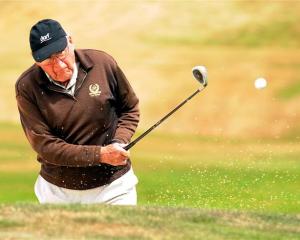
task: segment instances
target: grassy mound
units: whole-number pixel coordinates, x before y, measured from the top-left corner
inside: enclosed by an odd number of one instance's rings
[[[204,238],[208,240],[228,239],[232,240],[237,239],[300,239],[300,215],[266,214],[216,210],[205,210],[189,208],[145,207],[129,207],[94,205],[70,205],[66,206],[60,205],[55,206],[30,204],[15,204],[13,205],[0,205],[0,239],[77,239],[202,239]]]

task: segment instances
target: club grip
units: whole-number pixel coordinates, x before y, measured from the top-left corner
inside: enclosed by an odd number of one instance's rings
[[[124,147],[122,148],[127,151],[128,150],[135,145],[136,142],[132,142],[130,143]]]

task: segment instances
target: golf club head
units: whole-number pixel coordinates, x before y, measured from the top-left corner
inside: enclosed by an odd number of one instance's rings
[[[205,67],[203,66],[195,66],[192,70],[193,75],[197,81],[205,87],[206,87],[208,82],[207,81],[207,71]]]

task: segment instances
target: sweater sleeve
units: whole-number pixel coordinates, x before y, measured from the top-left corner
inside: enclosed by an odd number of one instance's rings
[[[139,116],[140,114],[138,105],[139,101],[129,82],[124,74],[116,63],[114,74],[117,82],[117,86],[115,91],[117,102],[117,109],[118,121],[116,131],[112,141],[123,143],[129,143],[132,136],[135,132],[139,121]]]
[[[17,92],[17,96],[16,96],[21,123],[26,136],[32,147],[38,154],[45,163],[61,166],[80,167],[99,165],[100,161],[100,146],[86,145],[78,145],[70,144],[59,138],[52,133],[46,121],[41,114],[39,109],[36,106],[33,101]]]

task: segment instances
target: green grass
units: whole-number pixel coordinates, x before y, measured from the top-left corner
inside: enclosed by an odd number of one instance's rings
[[[246,170],[232,170],[224,168],[179,168],[171,168],[169,170],[154,168],[150,170],[145,170],[138,168],[134,168],[137,174],[140,182],[138,186],[139,200],[139,205],[176,206],[207,208],[232,209],[252,210],[268,212],[280,212],[291,213],[300,211],[299,205],[300,194],[298,189],[300,180],[298,170],[290,171],[268,171]],[[21,173],[17,172],[8,173],[1,172],[0,191],[0,202],[7,203],[26,201],[36,201],[33,191],[33,186],[38,172]]]
[[[269,211],[272,212],[299,212],[300,195],[298,189],[300,179],[292,179],[297,177],[297,171],[292,173],[280,172],[271,172],[252,170],[232,170],[221,168],[209,168],[205,169],[188,169],[164,171],[160,170],[154,170],[153,172],[145,174],[140,174],[140,179],[142,186],[139,187],[140,201],[142,204],[176,206],[185,206],[203,208],[238,209]],[[286,179],[290,179],[292,183],[288,184]],[[157,180],[153,184],[153,179]]]
[[[0,205],[0,239],[9,239],[189,239],[230,240],[247,239],[251,240],[260,239],[268,240],[283,239],[300,239],[299,236],[300,231],[299,226],[300,221],[299,216],[295,215],[273,214],[264,214],[251,212],[195,209],[191,208],[157,207],[123,207],[96,205],[53,205],[19,204]]]
[[[131,151],[134,169],[139,179],[138,192],[140,205],[173,206],[187,207],[225,209],[236,209],[253,211],[270,212],[295,213],[300,211],[300,194],[299,187],[300,181],[299,144],[286,141],[279,141],[233,140],[219,139],[183,134],[168,134],[156,132],[151,134],[137,145]],[[13,124],[3,125],[0,128],[7,139],[0,139],[0,203],[12,203],[26,201],[36,201],[33,191],[33,186],[38,173],[39,166],[36,162],[35,156],[23,135],[22,129],[18,126]]]
[[[31,201],[37,201],[34,195],[33,188],[33,186],[38,174],[38,172],[6,172],[0,171],[1,178],[0,179],[0,202],[3,203],[21,202],[26,201],[24,202]]]

